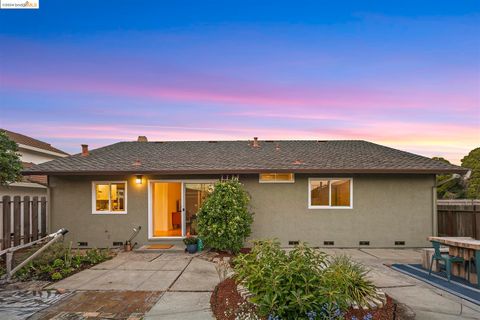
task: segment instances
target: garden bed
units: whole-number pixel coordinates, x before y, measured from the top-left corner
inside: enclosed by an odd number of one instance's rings
[[[212,312],[217,320],[253,319],[262,319],[261,317],[247,316],[248,313],[252,315],[255,313],[255,309],[254,305],[248,302],[241,296],[237,290],[237,285],[233,279],[227,279],[218,284],[212,294],[210,301]],[[382,320],[394,320],[395,305],[392,299],[387,296],[387,302],[384,307],[373,310],[358,310],[351,308],[343,318],[347,320],[356,319],[361,320],[365,319]],[[369,313],[372,317],[368,316]]]
[[[40,280],[47,281],[57,281],[91,267],[97,264],[110,259],[116,255],[113,251],[105,249],[74,249],[62,243],[56,243],[21,269],[15,274],[14,279],[22,281]],[[17,265],[38,250],[41,246],[35,246],[17,251],[14,255],[14,265]],[[2,266],[0,269],[0,276],[5,273],[4,264],[5,266],[5,260],[0,261]]]

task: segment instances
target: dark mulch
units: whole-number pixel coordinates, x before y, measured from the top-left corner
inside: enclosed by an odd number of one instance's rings
[[[232,258],[233,258],[237,255],[229,252],[212,249],[211,251],[216,253],[217,254],[216,257],[221,258],[227,257]],[[251,252],[251,248],[241,248],[240,251],[241,254],[246,254]]]
[[[216,319],[219,320],[234,320],[236,315],[239,310],[239,306],[247,303],[240,295],[237,290],[236,282],[232,279],[227,279],[217,285],[213,292],[210,300],[211,308]]]
[[[217,320],[234,320],[236,313],[240,311],[241,306],[243,306],[241,311],[245,312],[245,308],[249,308],[252,312],[255,308],[243,299],[238,292],[235,281],[231,279],[227,279],[217,285],[210,299],[211,307],[213,313]],[[354,315],[357,319],[362,320],[369,312],[372,316],[372,319],[377,320],[394,320],[395,305],[390,297],[387,296],[387,304],[382,308],[374,310],[356,310],[352,309],[345,314],[345,319],[350,320]]]

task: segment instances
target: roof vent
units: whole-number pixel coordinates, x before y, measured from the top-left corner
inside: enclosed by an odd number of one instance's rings
[[[81,155],[83,156],[87,156],[89,155],[89,151],[88,146],[87,144],[82,144],[81,147],[82,147],[82,151]]]
[[[140,160],[137,160],[131,164],[134,166],[141,166],[142,165]]]
[[[148,140],[146,136],[138,136],[137,141],[138,142],[148,142]]]
[[[259,147],[258,138],[259,137],[254,137],[253,143],[253,147],[258,148]]]
[[[301,160],[296,160],[292,162],[292,164],[296,165],[300,165],[305,163]]]

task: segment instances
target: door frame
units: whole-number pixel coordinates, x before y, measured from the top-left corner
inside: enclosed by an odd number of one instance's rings
[[[148,220],[148,240],[161,240],[165,239],[167,240],[184,239],[186,232],[186,222],[185,199],[185,184],[192,183],[214,183],[218,181],[218,179],[151,179],[147,180],[148,188],[148,214],[147,212]],[[153,235],[153,203],[152,205],[153,196],[152,189],[153,183],[181,183],[181,193],[180,206],[182,223],[181,227],[182,231],[182,236],[175,236],[159,237]]]

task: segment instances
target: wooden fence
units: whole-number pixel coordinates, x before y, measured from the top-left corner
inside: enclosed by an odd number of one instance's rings
[[[47,222],[46,218],[47,208],[47,204],[46,197],[30,196],[24,196],[23,199],[19,196],[14,196],[13,199],[9,196],[3,196],[0,202],[0,210],[2,226],[0,231],[1,249],[4,249],[23,244],[39,239],[47,234]]]
[[[441,201],[439,200],[437,204],[438,224],[438,236],[471,237],[480,240],[480,200],[471,200]]]

